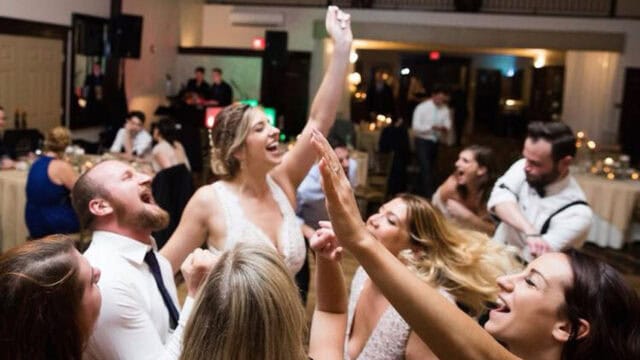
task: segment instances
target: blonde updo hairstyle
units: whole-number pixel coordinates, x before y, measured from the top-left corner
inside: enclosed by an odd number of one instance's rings
[[[233,179],[238,173],[240,169],[240,161],[236,158],[235,153],[242,148],[249,133],[252,119],[257,116],[262,116],[262,110],[258,107],[254,107],[244,104],[235,104],[226,107],[217,115],[215,124],[212,130],[211,168],[213,173],[221,179],[226,180]]]
[[[487,235],[476,231],[461,229],[451,223],[433,206],[426,199],[410,194],[402,194],[398,196],[407,205],[407,223],[413,248],[400,251],[399,258],[420,278],[433,286],[442,288],[455,297],[456,301],[462,304],[470,315],[477,316],[485,310],[488,303],[494,302],[499,291],[496,281],[497,277],[520,270],[521,266],[516,259],[514,250],[492,241]]]
[[[65,150],[71,143],[71,136],[70,131],[66,127],[58,126],[50,129],[45,140],[44,147],[46,151],[50,151],[55,153],[59,156],[63,154]]]
[[[185,329],[181,360],[233,359],[238,360],[278,360],[282,359],[307,360],[304,342],[307,330],[305,312],[295,283],[280,255],[271,247],[264,244],[246,243],[238,243],[232,248],[224,252],[207,277],[198,294],[194,309]]]

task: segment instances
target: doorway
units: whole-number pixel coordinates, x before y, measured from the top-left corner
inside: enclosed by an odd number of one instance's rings
[[[637,96],[640,92],[640,68],[626,68],[625,75],[624,91],[619,130],[619,141],[622,146],[623,152],[630,155],[632,164],[636,166],[640,166],[640,144],[637,137],[640,132],[640,103],[637,99]]]

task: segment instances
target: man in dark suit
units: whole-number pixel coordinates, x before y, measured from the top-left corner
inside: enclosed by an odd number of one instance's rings
[[[200,98],[205,98],[209,91],[209,84],[204,80],[204,76],[205,70],[203,67],[197,67],[194,72],[194,78],[190,79],[187,84],[184,90],[185,93],[190,92],[196,93]]]
[[[232,103],[233,95],[233,91],[230,85],[222,79],[222,70],[219,68],[212,68],[212,83],[210,87],[209,92],[207,99],[207,104],[213,106],[227,106]]]

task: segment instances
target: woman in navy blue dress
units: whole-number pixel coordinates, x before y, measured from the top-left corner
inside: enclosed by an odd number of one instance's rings
[[[63,159],[64,152],[71,140],[69,131],[63,127],[55,127],[48,132],[45,144],[45,152],[32,165],[27,179],[26,192],[27,202],[25,212],[25,218],[31,239],[35,239],[54,234],[62,234],[75,233],[79,231],[79,224],[75,213],[71,205],[69,194],[78,177],[71,165]]]

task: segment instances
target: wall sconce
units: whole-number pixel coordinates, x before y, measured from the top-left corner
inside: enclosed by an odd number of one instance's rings
[[[535,58],[533,66],[538,69],[544,67],[546,63],[546,59],[545,55],[541,54],[542,55],[539,55]]]

